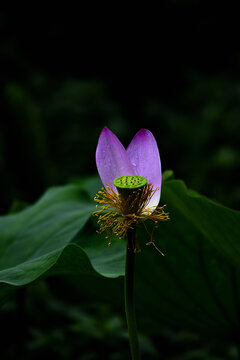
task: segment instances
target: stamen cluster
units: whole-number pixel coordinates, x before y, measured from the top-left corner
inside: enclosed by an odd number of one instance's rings
[[[161,207],[157,207],[154,209],[149,208],[148,205],[158,188],[154,189],[152,184],[148,184],[140,189],[133,190],[129,195],[125,196],[118,194],[108,185],[99,191],[94,199],[99,205],[97,205],[98,210],[92,214],[99,217],[98,222],[100,226],[99,231],[101,233],[107,230],[107,236],[105,237],[110,239],[108,245],[110,246],[112,240],[112,236],[116,235],[120,238],[125,238],[128,230],[136,227],[137,223],[150,219],[153,221],[156,227],[159,221],[167,221],[169,218],[169,214],[164,212],[165,205]],[[154,243],[152,237],[150,243]]]

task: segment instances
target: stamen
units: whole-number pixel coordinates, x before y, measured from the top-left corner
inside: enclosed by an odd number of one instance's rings
[[[107,230],[107,238],[110,238],[108,245],[109,247],[111,245],[113,234],[123,239],[126,238],[127,231],[134,228],[139,222],[143,222],[148,219],[152,220],[154,223],[154,228],[156,228],[159,221],[165,221],[169,220],[169,214],[164,212],[165,205],[161,207],[156,207],[154,210],[148,207],[149,202],[159,188],[153,189],[153,185],[147,183],[146,179],[140,176],[133,175],[135,176],[124,176],[114,180],[114,185],[122,189],[121,194],[118,194],[107,184],[106,189],[102,188],[95,196],[94,201],[98,203],[98,210],[93,213],[94,216],[98,216],[98,222],[100,226],[99,230],[100,234]],[[158,248],[154,242],[152,234],[148,245],[152,244],[163,256],[164,254]],[[129,186],[131,186],[131,191],[129,191]]]

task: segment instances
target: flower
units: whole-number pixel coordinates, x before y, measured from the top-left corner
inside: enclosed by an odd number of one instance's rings
[[[127,148],[126,150],[117,137],[105,126],[100,135],[96,152],[96,162],[98,171],[105,188],[98,192],[94,200],[99,204],[98,210],[93,214],[99,216],[100,232],[107,230],[110,237],[109,246],[111,243],[112,235],[114,234],[122,238],[126,236],[128,229],[132,229],[138,222],[150,219],[154,221],[155,225],[160,221],[165,221],[169,218],[168,214],[163,211],[164,207],[158,207],[161,191],[161,165],[158,147],[155,139],[153,135],[149,130],[143,129],[139,130]],[[154,241],[151,239],[150,244]]]

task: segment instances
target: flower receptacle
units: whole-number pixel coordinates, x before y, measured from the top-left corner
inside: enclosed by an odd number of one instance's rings
[[[147,184],[147,182],[146,178],[138,175],[126,175],[116,178],[113,182],[113,183],[116,187],[120,196],[121,201],[122,205],[123,214],[133,214],[138,212],[140,203],[141,197],[143,190]]]

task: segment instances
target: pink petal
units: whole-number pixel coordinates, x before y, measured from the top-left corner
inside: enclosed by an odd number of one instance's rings
[[[96,162],[98,171],[101,179],[105,187],[108,183],[116,192],[116,188],[113,184],[113,180],[118,177],[125,175],[135,175],[135,170],[130,161],[128,157],[127,153],[125,149],[117,137],[106,127],[104,127],[100,135],[96,151]]]
[[[155,188],[159,187],[155,194],[151,200],[148,206],[151,207],[155,207],[159,204],[161,189],[161,165],[159,152],[157,144],[155,139],[153,135],[150,131],[145,129],[142,129],[137,132],[127,149],[127,153],[130,160],[132,164],[135,169],[135,173],[142,176],[146,177],[147,181],[153,185],[155,190]]]

